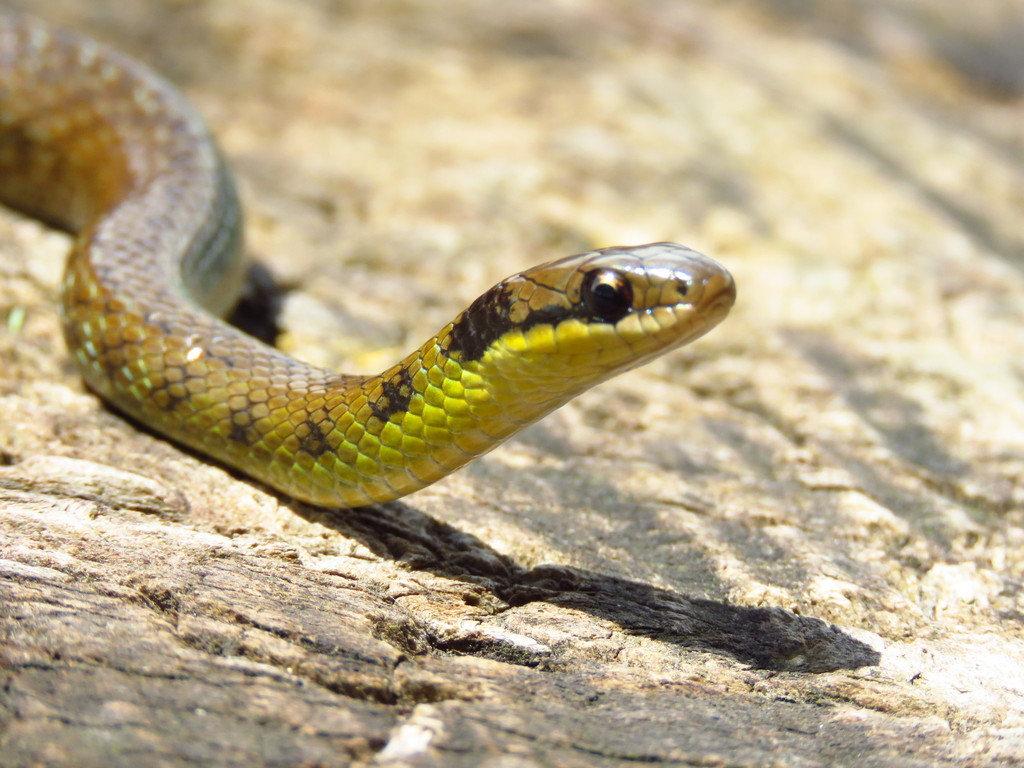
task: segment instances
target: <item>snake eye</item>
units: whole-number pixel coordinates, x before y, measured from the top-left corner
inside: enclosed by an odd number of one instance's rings
[[[584,275],[581,291],[581,299],[592,317],[611,323],[616,322],[630,312],[633,307],[633,291],[629,280],[620,272],[609,269],[595,269]]]

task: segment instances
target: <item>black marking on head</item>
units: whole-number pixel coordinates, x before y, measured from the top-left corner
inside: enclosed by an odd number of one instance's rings
[[[512,329],[518,329],[524,332],[537,325],[546,324],[554,325],[571,318],[583,319],[595,322],[615,323],[634,310],[632,285],[626,275],[614,269],[602,268],[585,273],[579,300],[566,305],[552,304],[532,310],[520,322],[511,318],[513,288],[506,282],[500,283],[478,298],[458,319],[450,332],[448,350],[449,354],[460,353],[462,362],[478,361],[493,342]]]
[[[517,324],[510,317],[512,303],[511,288],[503,282],[490,289],[475,300],[459,317],[453,326],[449,338],[448,353],[460,353],[462,362],[479,360],[491,343]]]
[[[383,422],[387,422],[393,415],[407,410],[414,392],[412,379],[407,369],[402,368],[383,382],[381,396],[375,401],[368,402],[373,415]]]

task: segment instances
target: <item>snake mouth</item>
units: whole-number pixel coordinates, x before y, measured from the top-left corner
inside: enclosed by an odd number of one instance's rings
[[[711,274],[703,280],[704,291],[698,306],[699,315],[706,319],[707,327],[710,328],[718,324],[729,312],[736,300],[736,289],[734,280],[729,273],[724,271]]]

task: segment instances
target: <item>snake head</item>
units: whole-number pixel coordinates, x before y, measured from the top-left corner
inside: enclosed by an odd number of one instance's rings
[[[592,385],[693,340],[708,332],[724,318],[735,301],[735,287],[730,273],[716,261],[686,247],[671,242],[638,246],[608,248],[568,257],[513,275],[486,292],[456,319],[447,336],[448,351],[464,367],[488,381],[498,398],[517,401],[524,417],[539,417]]]
[[[581,352],[597,353],[594,358],[596,367],[610,366],[609,375],[643,364],[656,356],[694,340],[715,327],[728,313],[735,301],[736,293],[734,281],[728,271],[716,261],[687,247],[672,243],[656,243],[635,247],[618,247],[603,249],[548,265],[549,270],[563,269],[565,300],[575,316],[555,325],[556,340],[564,350],[570,350],[574,335],[584,336],[578,343]]]

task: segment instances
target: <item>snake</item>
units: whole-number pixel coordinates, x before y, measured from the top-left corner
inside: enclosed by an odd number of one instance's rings
[[[668,242],[600,248],[528,268],[495,284],[402,360],[376,375],[351,375],[308,365],[228,324],[224,319],[244,289],[250,264],[243,245],[243,221],[235,185],[219,147],[197,112],[172,85],[137,60],[92,39],[12,10],[0,10],[0,204],[73,236],[59,292],[59,316],[67,349],[88,388],[119,412],[152,431],[297,500],[324,507],[359,507],[391,501],[435,482],[598,383],[702,336],[726,317],[737,295],[733,278],[720,263],[688,247]]]

